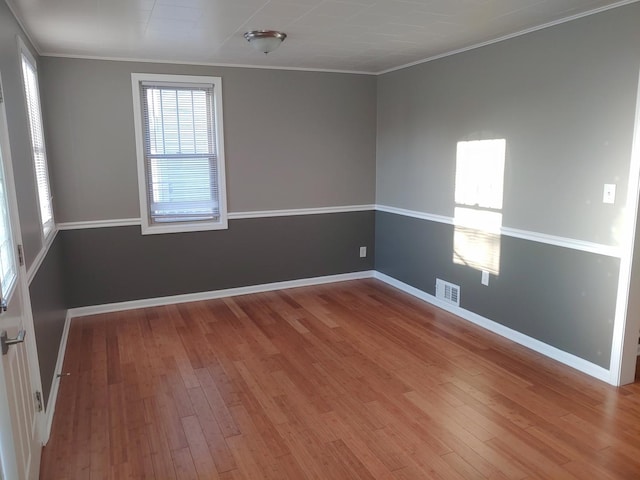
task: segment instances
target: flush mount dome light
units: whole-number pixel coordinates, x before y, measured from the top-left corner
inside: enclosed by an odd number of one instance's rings
[[[253,31],[245,32],[244,36],[254,49],[267,54],[277,49],[287,36],[285,33],[269,30],[257,30]]]

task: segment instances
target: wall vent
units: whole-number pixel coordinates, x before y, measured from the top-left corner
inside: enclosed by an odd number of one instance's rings
[[[451,283],[444,281],[440,279],[436,279],[436,298],[443,300],[454,305],[459,306],[460,304],[460,287]]]

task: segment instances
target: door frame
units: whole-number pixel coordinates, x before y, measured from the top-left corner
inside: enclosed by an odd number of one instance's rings
[[[639,350],[638,345],[640,322],[640,295],[633,296],[632,292],[640,292],[640,223],[638,219],[640,196],[640,73],[639,73],[633,136],[629,172],[626,211],[623,228],[624,235],[621,247],[620,266],[610,365],[609,371],[610,375],[609,383],[617,386],[633,383],[635,379],[636,362]]]
[[[13,438],[13,429],[9,412],[9,404],[6,389],[0,390],[0,441],[4,445],[5,454],[11,456],[12,460],[3,459],[2,451],[0,449],[0,479],[4,478],[8,479],[13,478],[17,478],[17,471],[15,445]],[[0,361],[0,385],[5,385],[5,380],[4,367]],[[7,476],[3,477],[3,468],[7,468],[6,475]]]
[[[4,148],[2,155],[5,177],[7,199],[10,212],[12,233],[14,243],[17,272],[17,280],[20,284],[22,292],[21,296],[23,317],[23,327],[26,331],[25,342],[31,385],[32,395],[39,391],[43,408],[35,413],[36,417],[36,429],[35,434],[38,444],[42,445],[46,426],[46,422],[42,384],[33,319],[26,266],[26,262],[19,262],[17,247],[23,245],[14,174],[11,147],[8,129],[8,122],[4,97],[0,104],[0,143]],[[0,94],[2,97],[4,91],[2,77],[0,71]],[[31,460],[39,470],[40,457]],[[55,235],[55,228],[51,235]],[[37,405],[38,401],[33,402]]]

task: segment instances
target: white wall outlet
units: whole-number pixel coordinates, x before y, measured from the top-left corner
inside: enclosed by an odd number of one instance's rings
[[[490,275],[488,271],[482,271],[481,281],[482,285],[488,286],[489,285],[489,281]]]
[[[615,202],[615,198],[616,184],[606,184],[604,185],[603,196],[603,203],[608,204],[614,204]]]
[[[367,247],[365,246],[361,246],[359,250],[359,254],[360,258],[365,258],[367,255]]]

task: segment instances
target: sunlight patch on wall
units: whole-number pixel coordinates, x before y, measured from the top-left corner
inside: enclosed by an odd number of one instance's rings
[[[502,220],[503,197],[506,139],[490,139],[488,140],[460,141],[457,145],[455,187],[454,234],[453,263],[469,266],[475,269],[498,275],[500,268],[500,243]]]

